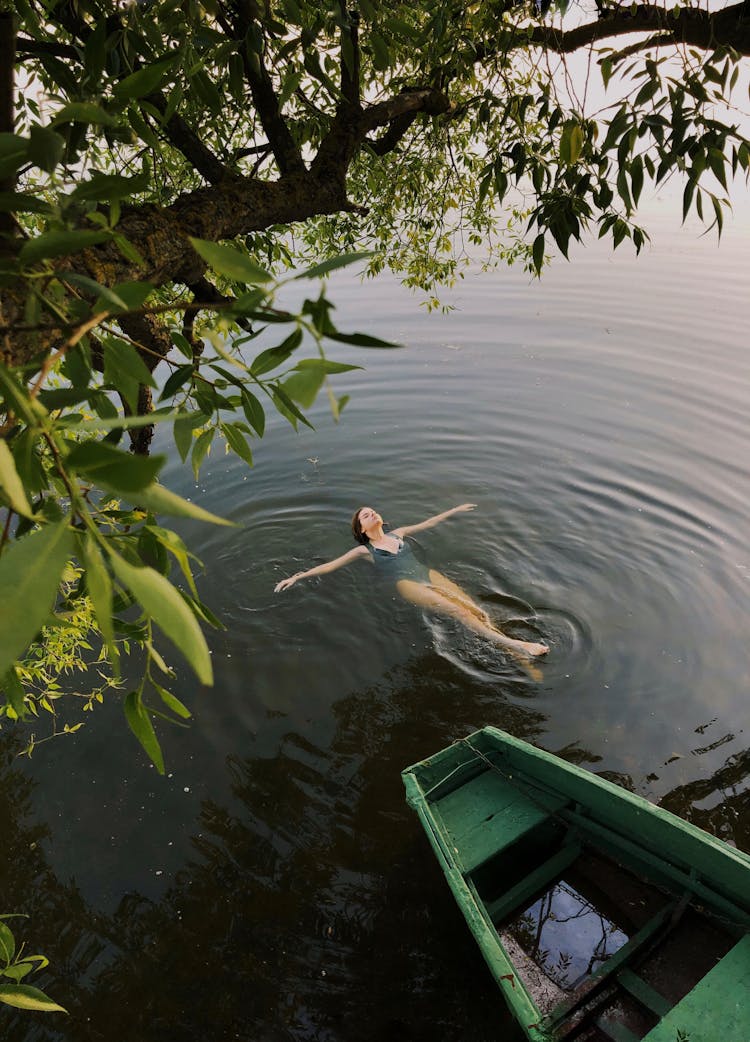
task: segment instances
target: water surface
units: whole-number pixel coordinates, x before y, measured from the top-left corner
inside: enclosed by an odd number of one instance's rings
[[[416,821],[404,806],[399,770],[478,726],[492,723],[611,777],[746,849],[750,848],[747,723],[750,556],[748,552],[750,355],[746,348],[748,215],[739,214],[722,246],[663,220],[656,208],[654,245],[639,259],[592,244],[535,284],[518,271],[474,272],[450,296],[453,313],[428,315],[390,278],[363,285],[345,273],[330,287],[341,329],[364,329],[407,345],[400,353],[337,348],[331,356],[367,366],[336,381],[352,397],[337,427],[322,401],[311,414],[317,430],[295,433],[278,417],[257,449],[255,470],[214,449],[197,486],[174,458],[164,474],[169,486],[238,523],[234,530],[185,524],[180,530],[207,565],[200,592],[228,628],[210,636],[217,686],[200,690],[175,654],[180,694],[196,712],[192,727],[163,733],[169,776],[160,779],[132,742],[117,705],[103,708],[79,735],[40,747],[30,765],[5,753],[0,811],[8,858],[2,878],[6,904],[32,913],[27,936],[54,960],[46,986],[73,1013],[67,1021],[13,1018],[8,1039],[111,1040],[158,1042],[210,1038],[301,1042],[452,1037],[514,1041],[518,1037],[467,934]],[[464,587],[511,633],[544,637],[552,648],[539,680],[451,621],[430,619],[377,583],[365,562],[274,596],[277,580],[349,549],[349,518],[356,505],[375,505],[393,525],[415,522],[465,500],[478,507],[415,539],[418,554]]]

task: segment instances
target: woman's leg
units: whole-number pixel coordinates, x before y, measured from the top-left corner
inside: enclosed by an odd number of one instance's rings
[[[441,573],[434,569],[429,569],[429,580],[431,585],[447,596],[451,600],[464,607],[488,626],[492,627],[492,623],[488,615],[480,606],[476,604],[466,592],[455,583]]]
[[[549,648],[543,644],[520,641],[509,637],[493,626],[484,612],[470,601],[459,587],[455,587],[461,595],[461,599],[451,597],[442,589],[429,586],[412,580],[402,579],[397,582],[397,589],[401,596],[405,599],[424,608],[455,618],[468,628],[495,643],[526,656],[534,657],[548,653]]]

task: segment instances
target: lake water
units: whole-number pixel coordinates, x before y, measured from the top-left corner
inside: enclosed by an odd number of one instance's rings
[[[492,723],[605,775],[750,850],[748,699],[750,381],[747,212],[739,213],[722,243],[676,227],[657,205],[650,225],[656,241],[641,258],[592,243],[533,283],[519,270],[471,274],[448,296],[454,312],[428,315],[390,278],[363,285],[346,273],[331,282],[340,328],[366,330],[406,344],[402,352],[331,349],[331,357],[367,366],[335,381],[352,398],[337,427],[322,401],[311,413],[317,430],[296,434],[278,417],[257,449],[255,470],[214,449],[197,486],[174,458],[165,471],[166,484],[238,523],[234,529],[185,524],[180,529],[207,566],[200,593],[228,627],[209,636],[217,678],[214,690],[199,689],[175,653],[179,693],[195,711],[190,729],[161,728],[169,776],[160,779],[129,735],[118,704],[99,709],[83,732],[39,748],[30,764],[3,753],[0,822],[7,862],[0,873],[5,906],[33,915],[18,931],[54,962],[44,986],[72,1012],[69,1018],[12,1017],[5,1038],[161,1042],[231,1039],[266,1042],[519,1038],[452,902],[415,817],[404,806],[400,770],[476,727]],[[414,538],[418,554],[470,592],[510,633],[543,637],[552,648],[537,678],[474,635],[395,599],[364,562],[274,596],[278,579],[350,549],[349,518],[359,504],[374,505],[393,525],[415,522],[466,500],[478,507]]]

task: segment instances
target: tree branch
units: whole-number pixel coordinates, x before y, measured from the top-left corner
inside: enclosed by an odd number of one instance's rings
[[[517,47],[532,45],[561,53],[569,53],[596,42],[633,33],[648,32],[669,33],[674,44],[684,44],[704,49],[712,49],[721,44],[732,47],[743,55],[750,55],[750,21],[743,9],[745,3],[741,2],[712,13],[695,7],[681,7],[675,17],[673,8],[663,8],[645,4],[614,7],[611,16],[564,31],[545,26],[537,26],[529,33],[525,30],[517,33]],[[491,56],[488,50],[478,56],[479,61]]]
[[[416,114],[410,113],[395,118],[391,123],[386,132],[376,139],[367,138],[366,143],[374,154],[382,156],[394,150],[406,134],[416,118]]]
[[[15,104],[15,66],[16,32],[15,16],[11,10],[0,10],[0,132],[12,134],[14,130]],[[2,212],[0,216],[0,236],[12,235],[15,225],[12,213]],[[0,180],[0,191],[9,192],[14,191],[16,180],[15,172]],[[0,244],[0,251],[4,252],[9,245],[6,241]]]
[[[429,88],[421,88],[405,91],[387,100],[367,107],[357,115],[353,115],[350,108],[339,108],[312,164],[311,171],[318,178],[343,179],[355,152],[366,140],[368,133],[375,129],[399,121],[392,135],[404,136],[403,122],[408,116],[412,121],[420,114],[437,115],[450,111],[451,104],[447,96],[441,91]]]
[[[235,25],[234,34],[236,38],[245,76],[263,129],[270,144],[281,176],[304,172],[306,168],[299,149],[282,114],[271,77],[266,67],[262,53],[249,47],[248,37],[252,28],[260,35],[260,28],[256,18],[255,6],[251,0],[239,0],[237,5],[248,34],[243,37]],[[230,21],[226,12],[222,9],[221,14],[226,23]]]
[[[675,42],[673,36],[668,33],[658,32],[646,38],[636,42],[621,50],[607,55],[613,64],[633,55],[649,49],[664,46],[674,46]]]
[[[210,184],[217,184],[230,177],[237,176],[218,159],[207,147],[196,133],[179,114],[175,113],[163,126],[167,138]],[[162,93],[149,95],[147,100],[163,115],[167,108],[167,100]]]
[[[222,307],[235,305],[236,300],[223,294],[211,283],[206,278],[202,278],[187,288],[193,293],[194,300],[184,311],[182,332],[184,337],[192,344],[196,356],[202,354],[204,344],[194,338],[194,324],[198,311],[203,308],[194,306],[197,300],[204,302],[204,307],[209,309],[218,305]],[[238,326],[248,332],[252,332],[252,326],[249,320],[242,318],[237,318]]]
[[[360,51],[358,34],[359,22],[359,12],[354,10],[347,12],[346,7],[346,0],[341,0],[341,88],[342,96],[350,107],[359,110],[361,106],[360,85]]]
[[[127,336],[145,350],[138,351],[148,369],[152,372],[174,347],[168,328],[153,314],[141,313],[118,316],[117,322]],[[129,434],[132,452],[141,455],[148,455],[154,432],[154,425],[148,425],[143,427],[129,429]],[[144,416],[153,411],[153,400],[151,388],[141,384],[138,389],[137,415]],[[131,410],[125,396],[120,394],[125,415],[129,415]]]

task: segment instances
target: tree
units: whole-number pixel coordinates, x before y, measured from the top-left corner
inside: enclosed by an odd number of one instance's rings
[[[188,548],[160,515],[214,517],[174,495],[157,481],[163,458],[147,452],[154,423],[171,423],[178,452],[198,470],[218,430],[230,450],[252,464],[252,440],[263,435],[268,404],[296,425],[324,385],[336,419],[345,403],[327,383],[346,367],[326,357],[327,341],[389,347],[369,336],[339,332],[323,289],[293,312],[275,302],[288,276],[317,280],[339,264],[389,265],[427,293],[454,277],[462,260],[456,232],[486,247],[488,259],[520,259],[538,274],[552,241],[563,252],[589,228],[640,249],[647,233],[634,221],[643,186],[677,174],[685,181],[683,207],[722,228],[728,175],[749,170],[750,146],[730,108],[742,57],[750,53],[750,16],[741,2],[711,13],[694,5],[621,4],[598,0],[593,10],[517,2],[358,3],[237,0],[159,0],[114,4],[101,0],[5,0],[0,9],[0,382],[4,420],[0,432],[0,496],[5,512],[0,548],[0,670],[9,718],[53,708],[48,688],[33,689],[33,665],[71,626],[85,655],[88,634],[100,639],[115,680],[120,652],[135,640],[147,653],[144,679],[123,702],[129,724],[160,771],[163,766],[152,717],[190,712],[163,684],[171,674],[154,643],[153,622],[181,649],[202,682],[211,683],[211,665],[200,623],[218,624],[194,587]],[[554,64],[603,43],[591,59],[615,100],[592,112]],[[158,409],[152,405],[156,366],[169,367]],[[181,569],[184,591],[169,580],[173,564]],[[136,622],[122,613],[136,603],[142,612]],[[302,343],[313,343],[312,356],[297,360]],[[119,444],[127,431],[133,452]]]

